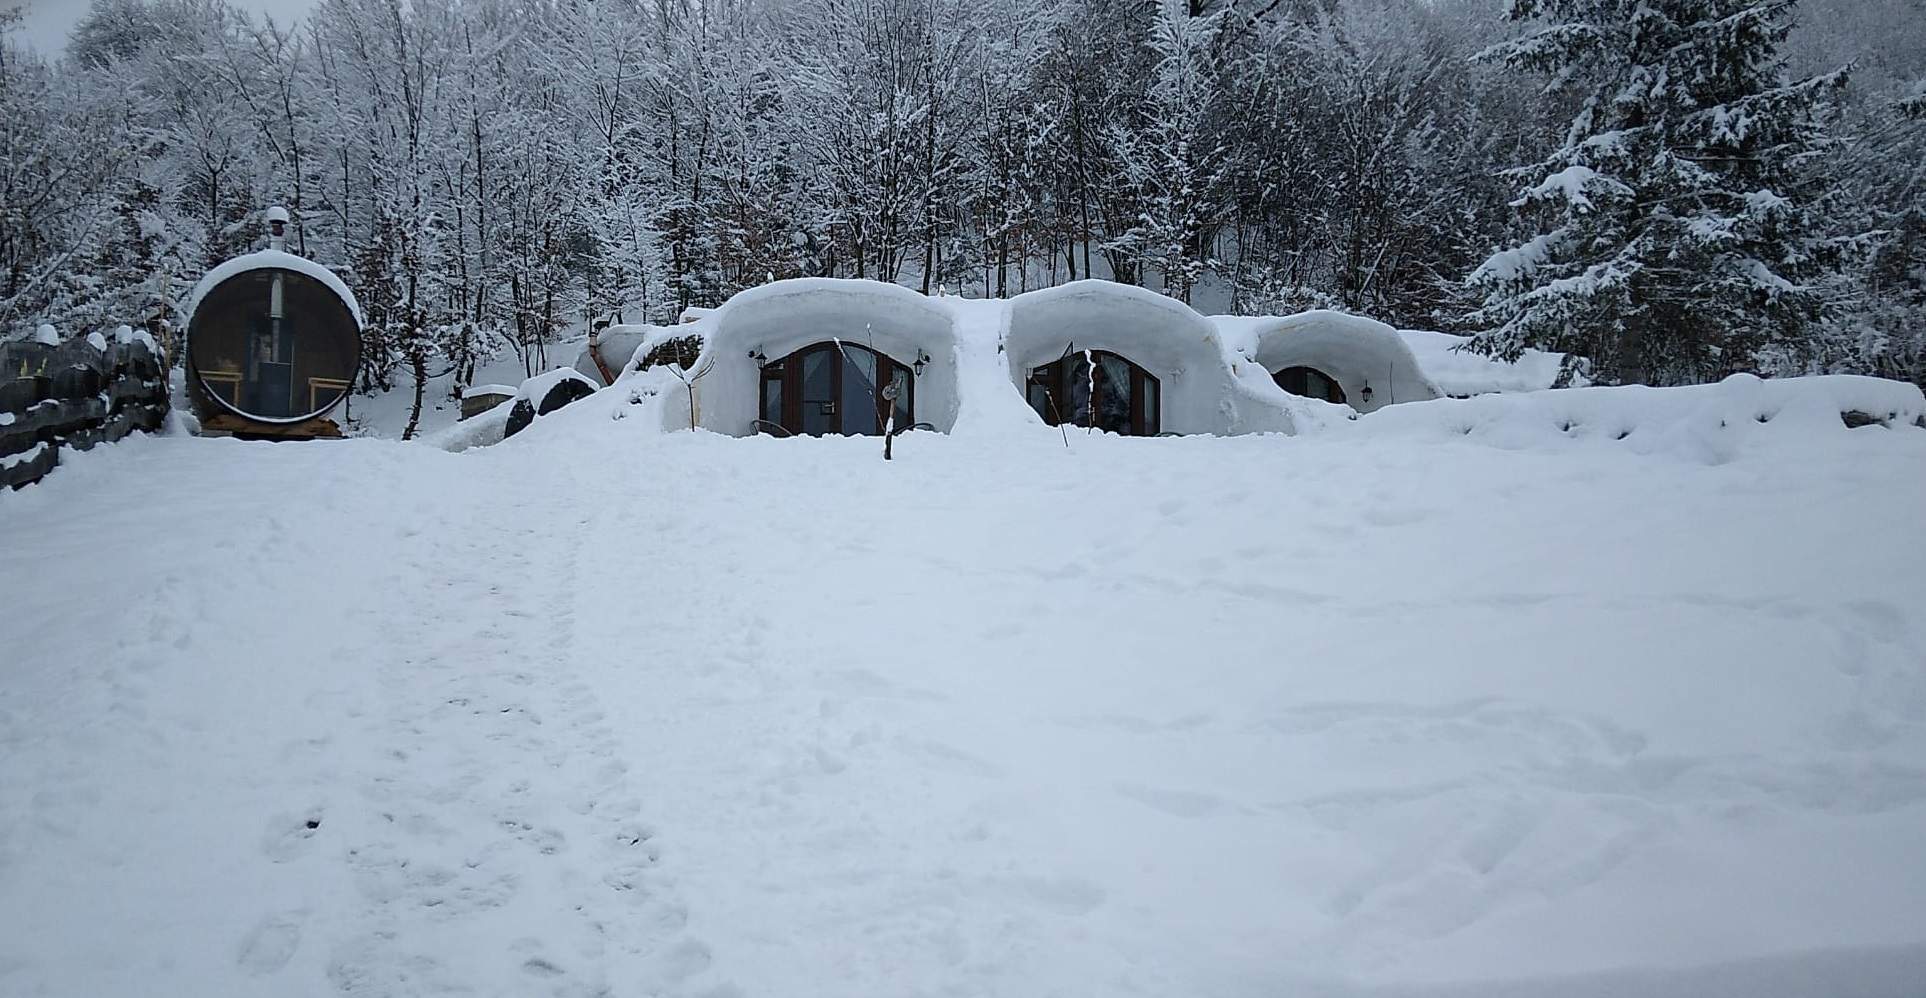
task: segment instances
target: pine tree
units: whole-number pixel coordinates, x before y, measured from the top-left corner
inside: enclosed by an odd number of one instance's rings
[[[1491,256],[1468,280],[1483,297],[1473,349],[1509,360],[1532,346],[1590,359],[1592,379],[1609,382],[1690,383],[1752,368],[1761,354],[1803,337],[1816,319],[1825,251],[1816,216],[1825,194],[1805,167],[1827,141],[1815,110],[1823,93],[1844,83],[1841,72],[1788,83],[1779,53],[1792,23],[1792,0],[1511,0],[1510,17],[1541,22],[1539,28],[1483,54],[1516,69],[1553,74],[1555,84],[1586,91],[1561,147],[1541,163],[1513,172],[1520,179],[1536,177],[1513,206],[1544,226],[1530,240]]]

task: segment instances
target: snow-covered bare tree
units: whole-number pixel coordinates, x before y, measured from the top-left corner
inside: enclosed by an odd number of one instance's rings
[[[1191,0],[1159,0],[1146,43],[1155,56],[1150,86],[1133,119],[1113,123],[1112,134],[1120,179],[1137,197],[1136,223],[1114,236],[1111,245],[1160,273],[1165,293],[1186,302],[1211,262],[1205,234],[1218,220],[1225,154],[1217,124],[1219,80],[1213,52],[1221,18],[1218,13],[1193,14]]]

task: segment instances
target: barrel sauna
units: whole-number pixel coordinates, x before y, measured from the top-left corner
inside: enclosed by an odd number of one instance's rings
[[[337,423],[325,417],[346,397],[358,369],[362,347],[358,308],[347,288],[329,272],[304,258],[272,250],[232,259],[208,274],[196,289],[189,316],[185,354],[189,394],[205,433],[250,437],[304,439],[341,436]]]

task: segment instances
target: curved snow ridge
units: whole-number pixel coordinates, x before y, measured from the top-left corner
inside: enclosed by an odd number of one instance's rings
[[[1368,413],[1397,402],[1424,401],[1441,397],[1446,393],[1430,378],[1404,338],[1391,326],[1365,317],[1331,310],[1318,309],[1280,317],[1212,317],[1228,349],[1258,364],[1267,372],[1300,366],[1315,368],[1339,382],[1350,407]]]
[[[1675,453],[1717,464],[1729,460],[1744,442],[1763,437],[1797,437],[1846,432],[1853,426],[1876,426],[1908,431],[1926,424],[1926,399],[1917,385],[1849,374],[1767,380],[1741,373],[1716,384],[1672,387],[1627,386],[1574,388],[1440,400],[1390,408],[1360,419],[1350,431],[1371,436],[1461,436],[1516,450],[1590,442],[1621,443],[1635,453]]]
[[[319,263],[285,251],[263,250],[229,259],[207,272],[195,286],[183,304],[183,314],[190,323],[204,297],[226,280],[249,271],[269,269],[289,270],[317,280],[338,296],[348,308],[358,329],[364,325],[364,319],[355,296],[337,274]]]
[[[596,382],[570,367],[557,367],[551,370],[525,379],[514,391],[516,400],[527,400],[538,407],[553,388],[564,381],[577,381],[599,390],[600,386]]]

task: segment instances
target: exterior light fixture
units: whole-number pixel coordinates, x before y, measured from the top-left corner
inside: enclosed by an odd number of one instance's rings
[[[917,358],[912,365],[914,376],[920,377],[924,367],[932,360],[927,353],[919,350]]]
[[[1361,398],[1363,402],[1368,403],[1372,400],[1373,394],[1373,390],[1368,382],[1363,386],[1361,393]]]
[[[760,366],[766,363],[767,358],[760,347],[750,350],[748,356]]]

